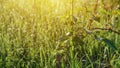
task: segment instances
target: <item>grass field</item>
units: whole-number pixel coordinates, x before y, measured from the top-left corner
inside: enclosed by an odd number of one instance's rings
[[[120,68],[120,0],[0,0],[0,68]]]

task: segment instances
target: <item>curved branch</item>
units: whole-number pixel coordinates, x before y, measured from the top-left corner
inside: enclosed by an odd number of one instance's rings
[[[107,30],[115,33],[119,35],[120,35],[120,32],[117,31],[112,29],[113,28],[93,28],[90,30]]]

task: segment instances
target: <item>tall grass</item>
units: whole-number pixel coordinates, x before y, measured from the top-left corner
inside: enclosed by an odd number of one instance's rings
[[[45,0],[12,0],[0,0],[0,68],[107,68],[119,68],[120,66],[120,55],[119,53],[120,35],[114,32],[107,30],[91,30],[94,28],[110,28],[119,32],[120,28],[120,9],[119,0],[107,0],[106,2],[102,0],[84,0],[86,1],[78,0]],[[108,42],[107,41],[108,45],[103,41],[99,40],[102,38],[106,38]],[[113,45],[117,47],[117,50],[114,50],[112,47]],[[112,42],[115,44],[111,45],[111,43]]]

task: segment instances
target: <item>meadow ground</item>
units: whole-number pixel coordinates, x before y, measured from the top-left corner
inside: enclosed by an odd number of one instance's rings
[[[120,0],[66,0],[0,0],[0,68],[119,68],[120,66]]]

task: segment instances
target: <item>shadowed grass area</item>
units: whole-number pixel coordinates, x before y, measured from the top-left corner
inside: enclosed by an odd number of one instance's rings
[[[86,1],[80,0],[28,0],[0,0],[0,68],[119,68],[120,66],[120,56],[119,52],[120,52],[119,48],[120,40],[120,34],[119,29],[120,31],[120,4],[119,6],[120,1],[118,0],[109,0],[105,1],[101,0],[84,0]]]

